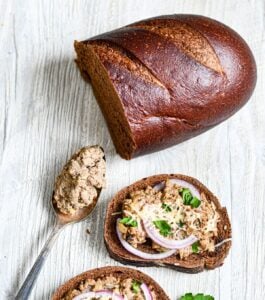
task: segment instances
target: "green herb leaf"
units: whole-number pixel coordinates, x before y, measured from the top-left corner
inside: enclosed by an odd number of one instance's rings
[[[205,298],[205,296],[204,295],[200,293],[201,294],[197,294],[194,296],[194,300],[204,300]]]
[[[192,194],[188,188],[183,188],[180,192],[181,195],[184,203],[184,205],[190,205],[191,202],[193,198]]]
[[[214,300],[214,297],[209,295],[205,295],[201,293],[197,294],[193,296],[193,294],[191,293],[186,293],[185,295],[180,298],[180,300]]]
[[[186,224],[180,220],[179,223],[176,224],[181,228]]]
[[[204,298],[204,300],[214,300],[214,297],[210,295],[205,295]]]
[[[134,280],[132,282],[132,288],[131,286],[133,293],[137,294],[139,292],[140,288],[141,282]]]
[[[196,242],[192,244],[192,252],[194,253],[198,253],[199,252],[199,248],[198,248],[200,244],[199,243],[197,240]]]
[[[196,208],[200,206],[201,202],[197,197],[193,197],[193,196],[189,189],[187,188],[182,188],[184,189],[180,190],[180,195],[182,196],[184,205],[190,205],[192,208]]]
[[[194,299],[192,293],[186,293],[185,295],[180,298],[180,300],[193,300]]]
[[[137,227],[138,224],[136,220],[135,220],[131,217],[124,217],[124,218],[120,220],[120,224],[121,223],[128,226],[133,227]]]
[[[169,235],[171,231],[171,226],[166,222],[168,221],[162,220],[155,220],[157,221],[153,221],[153,223],[157,229],[159,229],[160,234],[166,237],[167,236]]]
[[[162,207],[166,212],[171,212],[172,210],[172,209],[168,204],[164,203],[163,202]]]
[[[197,197],[193,197],[193,198],[190,203],[190,204],[192,208],[196,208],[200,206],[201,202]]]

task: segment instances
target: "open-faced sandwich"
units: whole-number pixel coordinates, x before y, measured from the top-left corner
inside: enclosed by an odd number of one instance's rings
[[[222,208],[217,198],[202,184],[196,179],[182,175],[173,174],[169,175],[158,175],[143,179],[123,189],[115,195],[108,206],[104,230],[105,243],[110,254],[113,258],[123,263],[141,266],[167,266],[184,272],[195,273],[207,269],[212,269],[222,265],[224,260],[228,253],[231,246],[231,227],[226,208]]]
[[[102,267],[104,268],[99,268],[80,274],[67,282],[58,288],[52,297],[52,300],[127,300],[169,300],[169,298],[158,284],[151,278],[145,274],[134,269],[122,267]]]

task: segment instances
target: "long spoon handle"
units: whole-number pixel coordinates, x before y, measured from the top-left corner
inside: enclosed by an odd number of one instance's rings
[[[39,255],[24,282],[22,286],[18,292],[15,298],[15,300],[27,300],[29,297],[36,280],[48,255],[53,245],[57,238],[58,234],[63,227],[65,225],[59,224],[57,223],[54,227],[48,239],[42,249]]]

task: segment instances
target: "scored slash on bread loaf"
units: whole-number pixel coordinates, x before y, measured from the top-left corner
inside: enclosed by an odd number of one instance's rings
[[[192,15],[170,15],[144,20],[81,42],[75,42],[75,49],[77,53],[77,63],[84,78],[91,81],[94,92],[105,118],[117,152],[124,158],[129,159],[135,156],[161,149],[176,144],[201,133],[223,121],[233,114],[244,105],[251,95],[256,82],[256,68],[254,59],[249,48],[243,39],[230,28],[214,20],[205,17]]]
[[[114,277],[123,279],[127,278],[131,278],[138,281],[146,284],[152,286],[158,299],[161,300],[169,300],[169,298],[164,291],[157,282],[147,275],[137,270],[131,268],[121,267],[113,267],[104,267],[91,270],[83,273],[71,279],[57,289],[53,295],[51,300],[59,300],[63,298],[66,293],[73,289],[77,288],[80,283],[88,279],[94,279],[98,278],[102,276],[109,276],[111,273]]]
[[[228,241],[216,248],[214,252],[204,252],[196,254],[192,254],[185,259],[181,259],[175,255],[169,257],[164,259],[150,261],[138,257],[125,250],[119,241],[116,232],[116,222],[119,217],[116,213],[122,211],[122,206],[123,202],[133,190],[134,191],[146,188],[148,185],[153,186],[168,179],[182,179],[194,185],[199,191],[204,193],[207,199],[215,204],[216,209],[220,216],[220,222],[218,222],[218,230],[217,243],[218,243],[231,238],[231,225],[226,208],[221,206],[218,199],[202,184],[197,179],[179,174],[163,174],[149,177],[136,182],[118,192],[110,202],[108,205],[104,228],[104,241],[110,256],[121,263],[139,266],[162,266],[172,268],[182,272],[191,273],[197,273],[202,271],[205,269],[213,269],[222,265],[224,260],[228,254],[231,245],[231,241]]]

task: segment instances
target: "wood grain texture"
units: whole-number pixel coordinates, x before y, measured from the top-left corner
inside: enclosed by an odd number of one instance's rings
[[[109,257],[103,242],[103,222],[107,202],[117,190],[143,177],[160,173],[181,173],[196,177],[211,189],[228,209],[233,224],[233,243],[232,250],[223,267],[216,270],[195,275],[183,274],[171,270],[151,268],[140,268],[157,280],[173,300],[186,292],[206,292],[214,295],[216,300],[239,299],[262,299],[265,294],[265,242],[264,238],[265,216],[265,106],[264,102],[265,84],[265,9],[263,0],[236,0],[230,1],[176,0],[114,0],[96,1],[74,0],[68,1],[0,0],[0,160],[0,299],[11,299],[23,281],[38,254],[52,227],[54,220],[49,204],[54,179],[67,159],[77,149],[85,145],[100,144],[106,149],[108,186],[102,194],[97,207],[88,221],[66,228],[61,234],[42,271],[30,299],[48,299],[57,286],[75,275],[91,268],[108,265],[119,265]],[[129,161],[122,160],[117,156],[102,116],[89,85],[82,80],[74,62],[73,39],[80,40],[147,17],[173,13],[195,13],[215,18],[231,26],[245,38],[253,51],[258,65],[258,82],[255,92],[250,101],[240,112],[226,122],[212,130],[187,142],[163,151]],[[86,234],[86,228],[90,229],[91,235]]]

